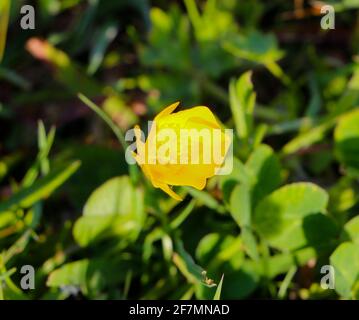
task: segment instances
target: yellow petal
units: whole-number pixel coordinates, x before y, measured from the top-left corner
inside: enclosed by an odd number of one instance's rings
[[[218,129],[220,128],[220,126],[217,121],[214,115],[208,107],[202,106],[197,106],[187,111],[190,111],[188,119],[186,125],[186,127],[191,126],[198,127],[198,126],[202,127]]]
[[[159,183],[158,186],[161,189],[173,198],[178,201],[182,201],[183,199],[171,189],[168,185],[163,183]]]
[[[195,165],[191,164],[177,165],[160,165],[152,166],[151,171],[152,171],[152,175],[156,180],[169,185],[176,186],[191,186],[197,189],[201,190],[205,187],[207,178],[212,177],[215,173],[215,166],[211,165],[203,165],[199,164]]]
[[[167,107],[163,110],[155,117],[154,121],[156,121],[166,116],[171,114],[177,107],[180,103],[181,102],[176,102]]]

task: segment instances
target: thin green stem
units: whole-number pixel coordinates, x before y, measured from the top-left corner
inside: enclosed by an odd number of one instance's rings
[[[3,287],[3,282],[4,281],[0,280],[0,301],[4,300]]]
[[[278,292],[278,297],[279,299],[283,299],[285,296],[289,286],[297,270],[297,268],[296,266],[292,266],[287,273],[282,283]]]
[[[79,92],[78,97],[78,98],[92,110],[109,126],[117,138],[126,153],[127,145],[124,135],[120,129],[106,113],[99,107],[84,95],[80,93]],[[137,166],[133,165],[129,165],[129,173],[133,184],[137,184],[137,183],[139,179],[138,174],[138,170]]]
[[[196,34],[197,34],[198,31],[200,27],[201,20],[201,16],[198,10],[198,8],[195,1],[193,0],[184,0],[184,3],[188,13],[188,15],[192,24]]]
[[[92,110],[101,118],[102,118],[111,129],[116,136],[121,145],[124,150],[126,150],[127,146],[124,136],[120,129],[104,111],[84,95],[80,93],[79,92],[78,97],[78,98]]]

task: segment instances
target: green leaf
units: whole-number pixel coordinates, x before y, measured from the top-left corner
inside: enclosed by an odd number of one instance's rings
[[[337,243],[337,238],[339,235],[339,230],[336,224],[328,216],[318,213],[320,214],[311,214],[302,219],[298,219],[285,229],[283,233],[275,239],[270,242],[273,247],[284,250],[292,250],[309,246],[315,248],[320,252],[324,253],[334,248]]]
[[[245,35],[237,34],[227,39],[223,44],[224,49],[236,57],[254,62],[259,64],[263,64],[273,75],[279,78],[286,83],[289,81],[284,72],[277,63],[284,55],[282,51],[278,49],[277,40],[273,34],[263,34],[256,31],[252,31]]]
[[[233,218],[240,227],[245,226],[251,226],[251,197],[249,187],[246,185],[241,184],[241,185],[236,186],[231,194],[230,201],[230,212]]]
[[[216,292],[214,296],[213,300],[220,300],[222,288],[223,283],[224,275],[222,275],[220,282],[216,290]]]
[[[336,118],[330,119],[317,126],[316,126],[305,132],[301,133],[290,141],[284,146],[282,151],[284,155],[288,155],[297,152],[302,149],[307,148],[311,146],[316,143],[323,141],[328,131],[334,127],[336,123]]]
[[[46,132],[45,127],[42,121],[38,121],[38,145],[39,151],[35,163],[30,167],[22,181],[22,187],[30,187],[36,180],[40,172],[45,176],[49,173],[50,169],[50,163],[48,157],[52,147],[55,137],[55,133],[56,131],[54,127],[52,127],[47,136]]]
[[[245,166],[238,158],[234,157],[233,160],[233,171],[228,175],[224,175],[220,177],[220,182],[223,193],[224,200],[227,202],[230,202],[230,197],[232,192],[234,188],[238,183],[249,184],[249,176],[247,172],[247,170]]]
[[[271,279],[276,277],[281,274],[287,273],[293,265],[300,266],[304,265],[311,259],[315,258],[317,255],[315,249],[311,248],[303,248],[305,249],[296,250],[295,252],[279,254],[273,256],[268,259],[266,274]]]
[[[246,253],[254,260],[259,260],[259,256],[257,246],[257,241],[255,236],[253,232],[250,228],[246,227],[243,227],[241,231],[241,235],[243,242],[243,246]]]
[[[356,280],[357,280],[359,273],[359,249],[358,245],[350,242],[345,242],[340,245],[334,252],[330,257],[330,264],[334,267],[335,271],[335,289],[339,294],[345,298],[350,298],[352,295],[352,290]]]
[[[4,228],[8,227],[12,225],[15,225],[16,221],[19,219],[15,212],[9,211],[3,211],[5,212],[0,212],[0,230]]]
[[[358,244],[359,244],[359,216],[356,216],[348,222],[346,224],[344,227],[345,236],[349,237],[350,240]]]
[[[266,145],[261,145],[256,148],[249,158],[245,166],[246,170],[250,177],[250,182],[252,189],[252,200],[254,207],[257,202],[277,188],[278,188],[281,183],[281,174],[280,172],[281,168],[280,163],[278,158],[273,151],[272,148]]]
[[[68,263],[50,273],[50,274],[47,280],[47,286],[54,287],[75,286],[80,288],[85,295],[92,293],[98,295],[99,291],[107,287],[114,287],[125,280],[126,272],[130,269],[136,269],[136,266],[128,258],[120,257],[121,256],[110,259],[104,258],[84,259]]]
[[[230,235],[223,235],[216,233],[210,233],[203,237],[199,243],[196,249],[196,256],[199,261],[204,265],[208,265],[211,271],[217,271],[222,263],[230,260],[235,256],[240,263],[244,258],[244,253],[240,250],[242,241],[240,237],[236,238]]]
[[[222,274],[225,274],[226,281],[223,282],[221,292],[221,299],[242,299],[247,297],[254,292],[257,287],[259,283],[260,275],[258,272],[259,268],[258,267],[253,267],[253,264],[241,263],[239,268],[234,258],[234,262],[230,261],[224,264],[222,270],[220,270]],[[203,286],[196,286],[196,297],[199,299],[212,299],[213,293],[210,289],[202,285]],[[219,277],[221,276],[219,273]]]
[[[222,291],[222,299],[242,299],[247,297],[254,292],[258,285],[259,281],[259,274],[253,269],[248,265],[244,264],[241,268],[237,270],[233,270],[232,272],[226,272],[226,281],[223,286]]]
[[[71,164],[67,166],[63,166],[52,172],[45,177],[38,180],[32,186],[22,189],[6,201],[0,204],[0,212],[11,210],[14,210],[18,208],[29,208],[38,201],[44,199],[48,197],[59,187],[78,169],[80,165],[80,161],[76,161]]]
[[[296,183],[282,187],[275,191],[261,201],[257,206],[254,213],[253,221],[255,229],[266,239],[273,242],[288,232],[296,225],[300,223],[307,215],[318,213],[325,212],[328,201],[328,195],[324,190],[313,184],[309,183]]]
[[[236,130],[239,138],[244,139],[248,139],[252,129],[253,121],[253,113],[256,99],[256,95],[254,91],[253,85],[251,81],[251,72],[247,72],[241,76],[238,80],[231,80],[229,88],[230,101],[230,105],[232,112],[234,121],[236,126]]]
[[[338,180],[334,186],[329,189],[329,199],[330,197],[329,207],[333,213],[344,212],[352,208],[356,204],[359,199],[358,189],[357,187],[351,178],[347,176],[344,176]],[[344,217],[341,214],[340,217]]]
[[[103,238],[115,235],[121,235],[127,237],[136,237],[142,226],[144,221],[143,192],[132,185],[128,176],[121,176],[109,180],[93,192],[86,203],[83,212],[83,216],[76,221],[73,232],[75,240],[82,246],[86,246],[93,242]]]
[[[9,20],[10,12],[10,5],[11,1],[9,0],[2,0],[0,4],[0,61],[1,63],[5,50],[7,33]]]
[[[245,166],[245,170],[247,177],[246,182],[236,186],[230,196],[230,211],[233,218],[242,229],[242,238],[244,243],[244,247],[248,255],[253,259],[257,260],[258,258],[257,245],[255,237],[251,229],[252,209],[259,200],[277,188],[281,182],[279,161],[271,148],[265,145],[260,145],[251,155]]]
[[[176,247],[175,251],[173,255],[173,261],[178,268],[185,277],[189,283],[196,284],[200,284],[204,285],[208,287],[212,287],[216,286],[212,279],[207,278],[207,272],[203,268],[196,264],[190,254],[185,251],[182,241],[178,240],[176,242]]]
[[[335,141],[336,153],[340,161],[346,166],[351,167],[355,169],[359,169],[359,113],[359,109],[354,110],[354,111],[342,116],[335,130],[335,135],[334,133]]]

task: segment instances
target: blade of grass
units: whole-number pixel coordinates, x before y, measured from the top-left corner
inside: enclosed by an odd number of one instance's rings
[[[46,198],[49,196],[66,181],[75,173],[80,166],[80,161],[74,161],[68,165],[64,165],[58,168],[48,175],[36,181],[33,185],[29,187],[23,188],[13,195],[8,199],[0,204],[0,213],[8,210],[15,210],[19,208],[28,208],[35,204],[38,201]]]
[[[8,25],[9,21],[10,9],[10,0],[2,0],[0,4],[0,63],[2,60],[4,55],[6,42]]]
[[[119,127],[113,122],[109,115],[106,114],[103,110],[84,95],[81,93],[79,93],[78,96],[79,99],[93,111],[109,126],[117,138],[124,150],[126,150],[127,145],[126,144],[124,136],[121,131]]]
[[[224,275],[222,275],[220,282],[218,285],[217,290],[216,288],[216,292],[214,296],[213,300],[220,300],[220,299],[222,288],[223,283]]]
[[[278,292],[278,297],[279,299],[283,299],[285,296],[289,286],[297,270],[297,268],[296,266],[292,266],[286,275],[282,283]]]
[[[35,162],[30,168],[27,172],[22,182],[22,187],[30,187],[34,183],[38,176],[40,172],[44,177],[48,174],[50,170],[50,166],[48,157],[52,147],[55,137],[56,129],[52,127],[47,136],[46,132],[45,127],[42,121],[39,121],[38,126],[38,147],[39,151]]]
[[[194,199],[193,199],[182,212],[171,221],[170,225],[171,229],[177,229],[185,220],[193,210],[196,204],[196,200]]]

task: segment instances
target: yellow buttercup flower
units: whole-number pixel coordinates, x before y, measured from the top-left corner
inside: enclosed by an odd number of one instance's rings
[[[135,127],[137,154],[133,153],[134,157],[146,176],[152,183],[154,187],[161,189],[175,199],[181,201],[181,197],[174,192],[170,186],[191,186],[197,189],[202,190],[206,185],[207,179],[215,175],[221,167],[224,161],[225,156],[231,143],[230,138],[223,130],[213,114],[208,107],[203,106],[199,106],[186,110],[175,113],[171,113],[178,107],[179,101],[167,107],[155,117],[145,143],[141,138],[142,132],[138,126]]]

